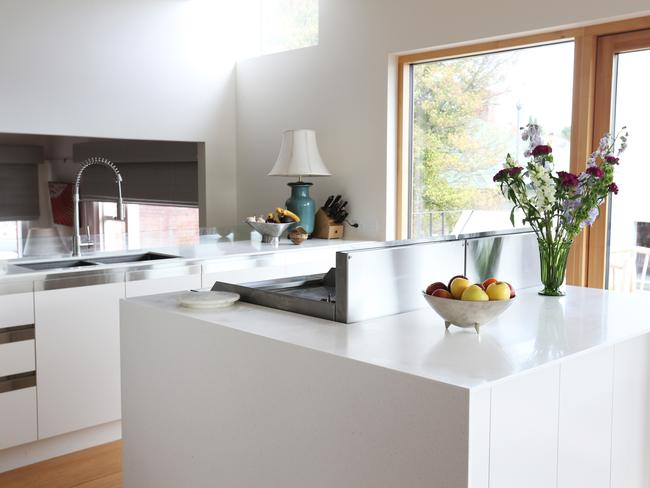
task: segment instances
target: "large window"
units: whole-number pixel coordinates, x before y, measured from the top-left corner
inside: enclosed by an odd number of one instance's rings
[[[520,138],[519,128],[530,121],[536,121],[544,127],[549,143],[553,146],[557,169],[569,169],[572,108],[574,41],[563,42],[482,54],[410,64],[409,105],[408,237],[421,238],[444,234],[458,234],[511,228],[509,217],[511,205],[502,197],[492,179],[508,153],[522,161],[526,144]]]

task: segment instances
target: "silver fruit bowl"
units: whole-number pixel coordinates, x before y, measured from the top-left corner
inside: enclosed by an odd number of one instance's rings
[[[465,301],[428,295],[424,292],[421,293],[431,308],[444,319],[447,330],[450,325],[466,328],[473,327],[478,333],[481,326],[496,318],[512,305],[514,299],[494,301]]]
[[[246,221],[246,223],[256,231],[262,235],[262,242],[272,244],[277,247],[279,244],[279,237],[294,223],[262,223]]]

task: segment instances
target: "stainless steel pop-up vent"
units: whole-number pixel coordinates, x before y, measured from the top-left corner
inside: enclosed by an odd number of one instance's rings
[[[532,232],[492,236],[474,236],[467,238],[438,241],[389,243],[371,248],[336,252],[336,267],[325,274],[303,276],[237,285],[220,282],[215,283],[212,289],[216,291],[230,291],[239,293],[243,301],[282,310],[345,323],[352,323],[427,307],[421,293],[432,281],[445,281],[453,276],[464,273],[477,282],[492,276],[504,277],[517,289],[538,285],[539,281],[539,264],[535,237]]]
[[[241,285],[220,282],[216,282],[212,288],[213,291],[231,291],[239,294],[242,301],[255,304],[330,320],[336,320],[336,297],[335,268],[332,268],[328,273],[249,283]]]

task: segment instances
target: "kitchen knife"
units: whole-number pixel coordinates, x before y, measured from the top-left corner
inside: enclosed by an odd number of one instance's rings
[[[323,208],[323,210],[327,211],[327,210],[332,203],[334,199],[334,195],[330,195],[327,199],[325,203],[322,208]]]
[[[338,224],[339,224],[343,223],[347,218],[349,214],[350,213],[344,210],[340,212],[339,213],[334,221]]]
[[[341,195],[337,195],[334,200],[331,204],[329,208],[332,209],[341,199]]]
[[[344,203],[341,201],[337,202],[339,203],[332,204],[332,205],[330,208],[329,216],[333,218],[335,218],[335,216],[341,209],[341,205]]]

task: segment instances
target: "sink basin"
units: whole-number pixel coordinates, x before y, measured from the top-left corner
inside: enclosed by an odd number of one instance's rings
[[[141,254],[134,254],[115,256],[91,258],[93,262],[103,264],[108,264],[129,263],[153,261],[178,258],[178,256],[152,252],[148,252]]]
[[[154,261],[177,258],[178,256],[152,252],[145,253],[103,257],[94,257],[82,260],[67,260],[51,261],[28,263],[15,265],[19,267],[37,271],[67,268],[94,266],[104,264],[132,263]]]
[[[69,268],[92,266],[99,264],[93,261],[79,260],[65,260],[63,261],[52,261],[29,263],[16,265],[17,267],[24,268],[37,271],[54,269]]]

